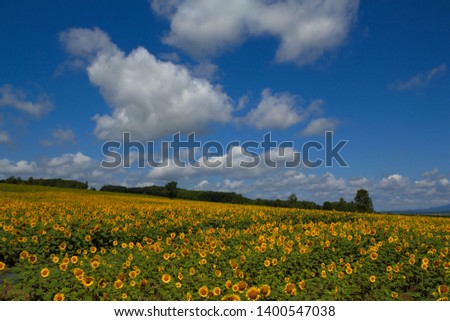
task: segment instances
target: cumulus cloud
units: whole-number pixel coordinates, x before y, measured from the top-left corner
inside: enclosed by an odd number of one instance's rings
[[[359,177],[361,178],[356,178],[349,180],[349,184],[352,186],[358,187],[362,187],[368,185],[370,181],[369,180],[368,178],[364,177]]]
[[[260,129],[286,129],[293,125],[303,121],[312,114],[318,114],[322,113],[322,100],[315,100],[306,108],[301,108],[299,105],[299,97],[286,93],[280,93],[272,94],[271,89],[264,89],[261,94],[261,99],[257,107],[250,110],[244,118],[237,121],[241,122],[243,121],[248,125]]]
[[[76,141],[75,135],[72,129],[68,128],[67,129],[57,128],[52,131],[50,140],[41,140],[41,144],[48,147],[55,145],[62,145],[67,143],[74,144]]]
[[[113,56],[120,53],[120,51],[117,47],[111,40],[108,34],[98,28],[89,29],[87,28],[72,28],[59,34],[59,39],[62,44],[68,53],[76,59],[83,58],[91,60],[99,56]]]
[[[282,1],[256,0],[231,0],[227,1],[215,0],[151,0],[151,7],[156,13],[165,17],[170,21],[170,31],[162,40],[167,44],[180,48],[195,57],[202,57],[214,55],[224,50],[235,47],[249,38],[269,35],[278,39],[280,43],[276,51],[276,61],[281,62],[289,62],[294,61],[302,65],[309,64],[320,58],[323,54],[340,46],[346,41],[351,25],[355,20],[359,6],[359,0],[349,0],[337,1],[333,0],[305,1],[286,0]]]
[[[123,132],[131,132],[136,139],[147,140],[154,139],[178,132],[185,133],[205,131],[211,123],[225,123],[231,120],[232,107],[230,98],[219,87],[215,86],[206,79],[194,77],[187,67],[168,62],[164,62],[158,59],[144,48],[139,47],[127,55],[118,49],[110,40],[104,32],[98,29],[71,29],[63,33],[63,43],[68,51],[72,54],[91,59],[87,68],[88,75],[91,82],[99,88],[102,95],[111,108],[111,114],[94,115],[96,125],[94,133],[100,139],[120,139]]]
[[[13,176],[21,176],[33,173],[36,169],[38,165],[34,162],[30,162],[23,160],[16,162],[6,159],[0,159],[0,176],[6,177]]]
[[[49,98],[47,94],[41,94],[36,97],[35,101],[31,101],[27,99],[27,95],[24,91],[20,90],[9,84],[0,87],[0,107],[11,107],[15,109],[26,113],[35,117],[39,117],[53,109],[53,103]]]
[[[338,126],[339,122],[337,119],[333,118],[326,118],[322,117],[322,118],[313,119],[306,127],[301,133],[304,136],[310,136],[322,134],[326,131],[333,131]]]
[[[437,175],[439,172],[438,168],[433,168],[432,170],[423,172],[422,175],[424,177],[431,177]]]
[[[393,190],[405,188],[408,184],[409,182],[408,178],[401,176],[403,175],[397,174],[392,174],[387,177],[383,178],[382,179],[379,185],[381,189],[388,190]]]
[[[419,73],[406,80],[399,80],[393,83],[389,86],[391,89],[401,91],[410,90],[419,87],[426,87],[434,79],[442,75],[446,72],[447,68],[447,64],[440,64],[440,65],[427,71]]]

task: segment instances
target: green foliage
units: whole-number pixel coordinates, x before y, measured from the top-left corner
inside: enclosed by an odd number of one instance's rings
[[[177,182],[173,181],[168,183],[165,186],[165,190],[167,194],[167,196],[171,199],[173,199],[177,197]]]
[[[359,189],[355,197],[355,207],[357,212],[367,213],[371,213],[374,212],[372,201],[367,190],[363,189]]]
[[[4,180],[0,180],[0,183],[14,184],[23,185],[34,185],[41,186],[60,187],[65,188],[84,189],[88,189],[88,182],[85,183],[74,180],[69,180],[60,178],[52,179],[45,179],[41,178],[37,179],[30,176],[26,181],[21,179],[21,177],[16,177],[12,176]]]

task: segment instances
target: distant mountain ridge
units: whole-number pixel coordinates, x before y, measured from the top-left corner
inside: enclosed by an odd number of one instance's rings
[[[402,210],[390,211],[387,212],[394,213],[416,213],[420,214],[435,213],[450,213],[450,202],[449,204],[437,207],[433,207],[424,209]]]

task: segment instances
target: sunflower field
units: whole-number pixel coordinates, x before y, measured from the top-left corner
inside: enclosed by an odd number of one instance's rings
[[[176,200],[143,196],[29,186],[20,186],[1,184],[0,189],[0,300],[361,300],[448,300],[450,284],[450,218],[333,212],[249,206]]]

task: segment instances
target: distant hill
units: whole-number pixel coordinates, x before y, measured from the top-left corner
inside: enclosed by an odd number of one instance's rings
[[[400,214],[410,214],[414,213],[419,214],[427,214],[450,213],[450,204],[449,204],[441,206],[423,209],[419,209],[394,211],[388,211],[389,213]]]

